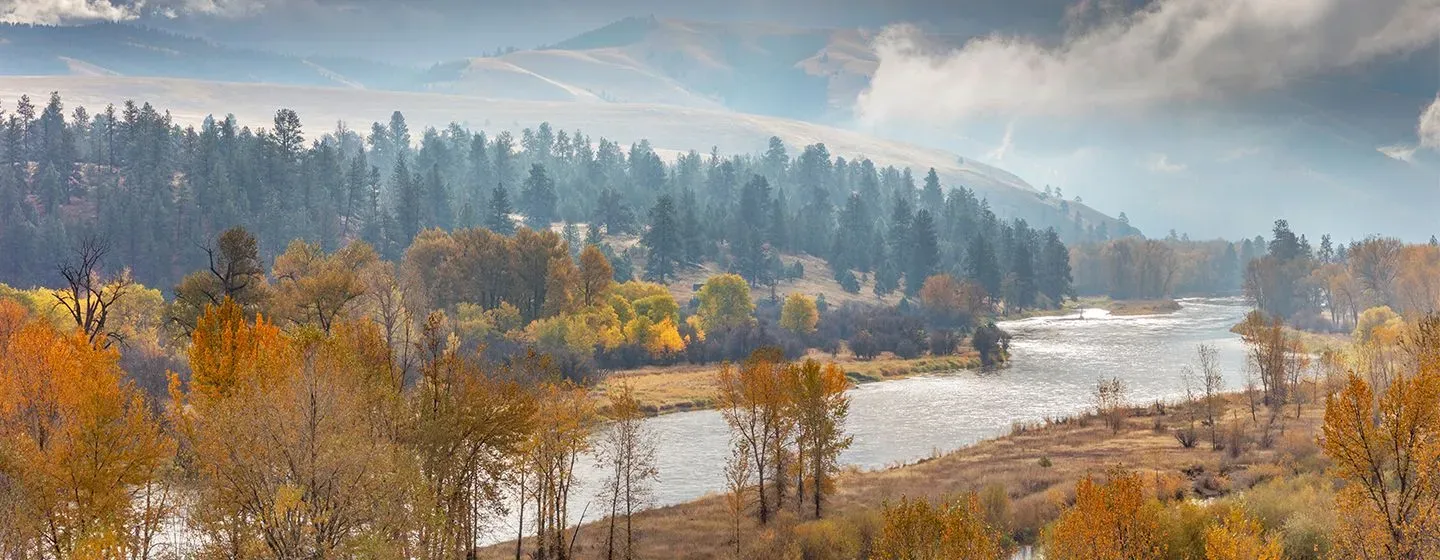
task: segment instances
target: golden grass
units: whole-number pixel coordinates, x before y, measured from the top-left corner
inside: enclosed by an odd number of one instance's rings
[[[700,365],[681,364],[669,366],[652,366],[614,372],[594,389],[593,396],[603,400],[610,389],[620,383],[628,384],[644,412],[648,415],[707,408],[712,407],[717,389],[715,379],[720,366],[716,364]],[[826,363],[834,363],[840,366],[852,380],[861,383],[897,379],[912,375],[978,368],[980,363],[978,354],[971,350],[955,356],[901,359],[887,353],[873,360],[860,360],[848,354],[833,356],[813,350],[807,357]]]
[[[1293,404],[1285,409],[1284,434],[1272,427],[1273,446],[1261,448],[1262,427],[1252,420],[1243,396],[1231,395],[1220,425],[1222,432],[1237,424],[1245,442],[1240,453],[1213,450],[1202,425],[1200,445],[1187,449],[1178,444],[1173,429],[1188,425],[1191,417],[1184,407],[1146,407],[1133,410],[1120,433],[1113,433],[1099,418],[1076,418],[1016,427],[1012,434],[915,463],[879,471],[848,471],[842,474],[827,507],[829,518],[863,518],[887,501],[906,496],[932,498],[999,485],[1009,495],[1011,531],[1022,543],[1033,539],[1040,527],[1054,518],[1073,493],[1077,479],[1120,467],[1141,472],[1152,478],[1156,493],[1210,496],[1245,489],[1281,474],[1318,471],[1326,466],[1315,444],[1324,405],[1306,403],[1297,419]],[[687,503],[646,511],[636,516],[637,558],[731,558],[734,553],[731,519],[720,496],[711,496]],[[582,527],[576,542],[577,559],[602,556],[604,519]],[[774,528],[760,528],[750,518],[742,522],[742,540],[749,544],[775,534]],[[514,557],[514,542],[481,550],[480,559]],[[791,500],[777,525],[783,527],[805,520]],[[1258,420],[1266,421],[1263,409]]]

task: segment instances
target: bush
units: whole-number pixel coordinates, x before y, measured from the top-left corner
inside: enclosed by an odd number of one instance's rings
[[[906,340],[902,339],[897,342],[893,351],[898,357],[905,359],[913,359],[921,356],[921,347],[910,340]]]
[[[849,340],[849,346],[852,353],[857,357],[868,360],[876,357],[879,353],[878,346],[873,338],[868,331],[862,331]]]
[[[860,554],[861,544],[858,531],[847,523],[830,519],[822,519],[799,524],[794,529],[794,547],[798,548],[799,556],[806,560],[847,560],[855,558]]]
[[[932,355],[939,356],[946,356],[953,355],[957,350],[959,343],[959,338],[953,331],[945,330],[938,330],[931,334],[930,339],[929,350]]]

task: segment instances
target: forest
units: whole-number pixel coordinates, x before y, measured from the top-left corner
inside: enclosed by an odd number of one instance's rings
[[[1342,244],[1322,234],[1317,248],[1279,219],[1270,237],[1230,241],[1143,236],[1062,218],[1066,231],[998,217],[972,190],[924,174],[831,156],[823,144],[804,146],[794,158],[777,138],[758,155],[662,155],[642,140],[628,147],[549,127],[488,134],[457,125],[412,136],[400,112],[363,134],[344,127],[308,138],[296,113],[279,109],[271,128],[250,129],[227,117],[184,128],[147,103],[69,112],[56,94],[39,110],[25,97],[0,124],[0,511],[0,558],[660,558],[658,550],[692,550],[705,557],[829,559],[1002,558],[1030,546],[1055,559],[1428,558],[1440,551],[1436,507],[1440,428],[1440,246],[1377,236]],[[1013,427],[1007,451],[976,447],[1007,474],[932,491],[905,481],[908,473],[977,468],[962,450],[871,473],[845,467],[840,456],[856,442],[847,426],[857,363],[957,357],[983,377],[1006,366],[1013,341],[997,320],[1063,311],[1081,295],[1123,300],[1240,294],[1256,309],[1234,329],[1244,347],[1245,386],[1224,388],[1213,348],[1204,344],[1177,377],[1186,392],[1180,401],[1132,402],[1124,379],[1100,377],[1088,412]],[[724,489],[690,504],[688,529],[676,529],[655,509],[657,433],[632,381],[697,370],[728,435]],[[596,462],[599,510],[573,510],[584,462]],[[1152,446],[1115,465],[1110,454]],[[1104,458],[1063,462],[1074,452]]]

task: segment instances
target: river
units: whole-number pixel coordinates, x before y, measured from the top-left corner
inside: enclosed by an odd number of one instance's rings
[[[1241,340],[1228,330],[1242,319],[1249,308],[1240,299],[1186,299],[1177,313],[1147,316],[1111,316],[1100,310],[1085,310],[1083,320],[1074,315],[1006,321],[999,325],[1013,335],[1010,364],[991,372],[956,371],[860,385],[851,390],[851,411],[846,427],[855,441],[841,456],[842,463],[870,470],[903,464],[1008,433],[1013,423],[1072,415],[1093,408],[1093,390],[1099,377],[1119,377],[1128,385],[1131,404],[1177,399],[1184,394],[1181,368],[1194,363],[1198,344],[1216,346],[1228,391],[1243,387],[1244,355]],[[729,432],[719,412],[711,410],[667,414],[646,421],[656,434],[659,478],[654,484],[653,506],[683,503],[724,489],[723,467],[729,452]],[[573,491],[572,514],[576,519],[591,501],[586,521],[597,520],[600,505],[594,494],[604,475],[588,463],[577,469],[579,483]],[[497,539],[513,538],[513,530],[500,529]]]

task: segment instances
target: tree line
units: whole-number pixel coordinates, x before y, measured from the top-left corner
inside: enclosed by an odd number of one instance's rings
[[[364,240],[385,260],[398,261],[423,230],[482,227],[509,236],[519,220],[535,230],[556,229],[576,248],[582,239],[608,248],[615,237],[642,237],[644,268],[633,272],[664,284],[679,271],[712,260],[757,286],[772,285],[791,271],[779,255],[804,253],[825,259],[840,285],[853,293],[872,278],[874,292],[916,294],[927,277],[943,272],[974,280],[992,295],[1020,308],[1055,304],[1070,288],[1061,257],[1065,241],[1109,236],[1062,207],[1044,228],[999,218],[964,185],[943,186],[932,169],[918,182],[909,169],[878,166],[868,159],[832,156],[823,144],[808,145],[792,158],[785,143],[773,137],[765,153],[753,156],[690,152],[668,162],[644,139],[629,146],[544,124],[519,133],[473,131],[459,124],[412,133],[402,113],[358,131],[341,124],[320,134],[305,129],[295,111],[280,109],[269,128],[244,127],[232,116],[206,119],[199,127],[177,125],[168,114],[148,104],[129,102],[92,114],[80,106],[67,113],[59,94],[41,108],[23,96],[12,111],[0,114],[0,281],[20,285],[46,284],[54,258],[45,248],[69,246],[91,234],[108,239],[139,283],[168,286],[205,257],[206,241],[237,225],[255,233],[261,258],[269,262],[299,238],[332,252],[354,240]],[[611,261],[621,272],[630,272],[631,252],[612,249]]]

